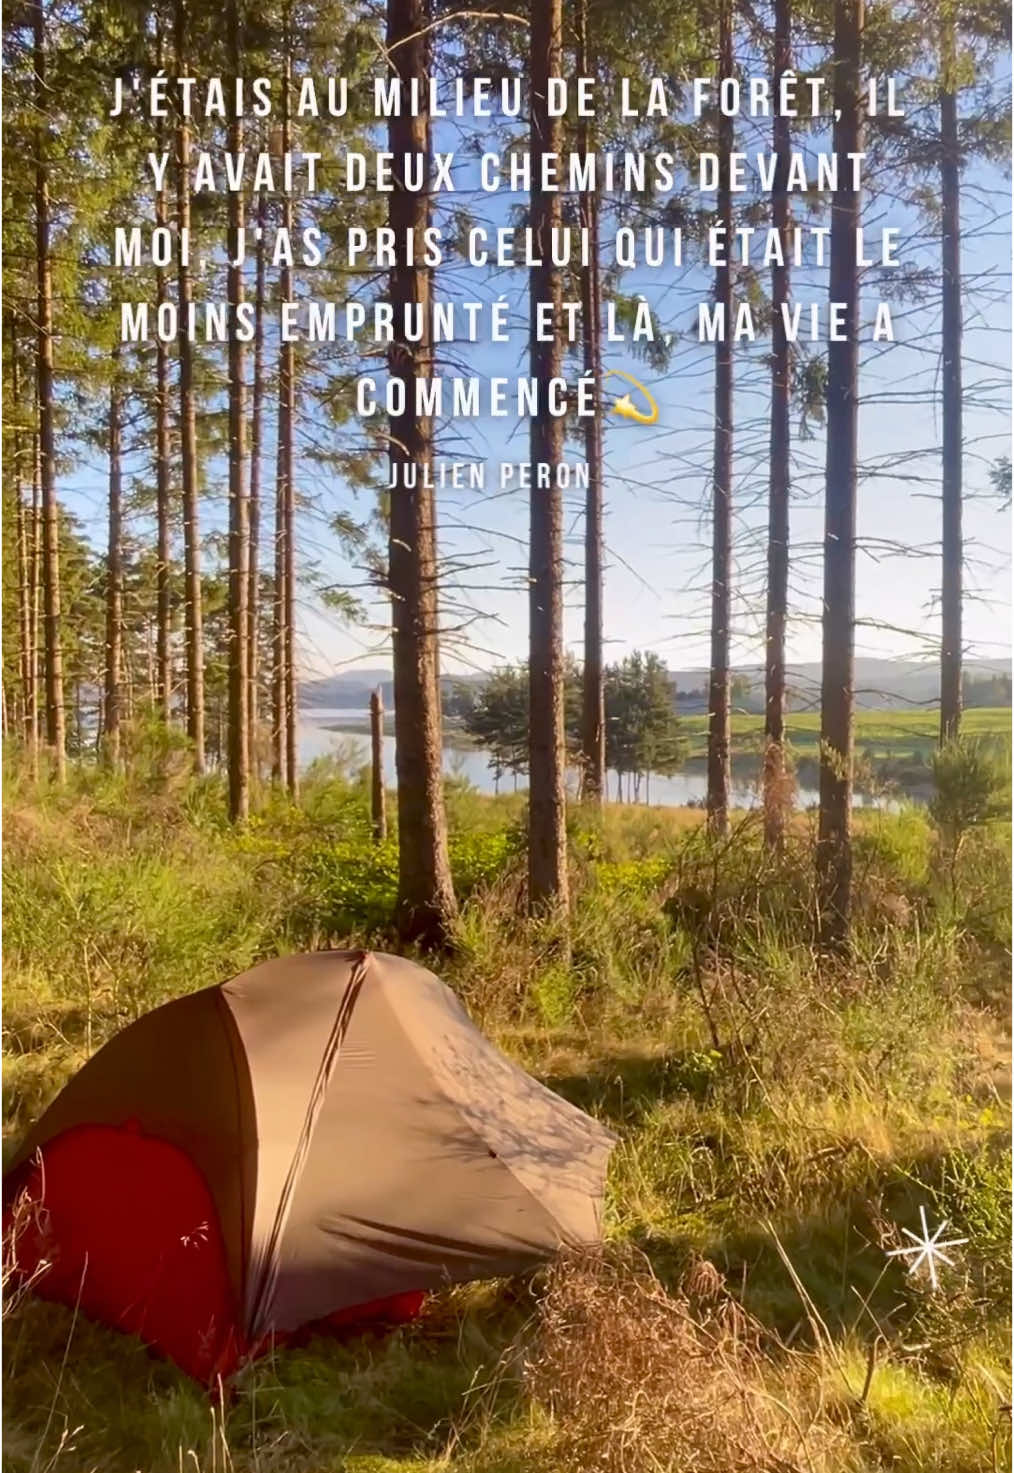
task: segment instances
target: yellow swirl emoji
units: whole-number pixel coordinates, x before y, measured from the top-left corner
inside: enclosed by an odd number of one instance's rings
[[[658,421],[658,406],[652,394],[634,377],[620,370],[610,368],[603,377],[603,381],[610,376],[619,376],[637,389],[647,402],[649,409],[646,413],[634,406],[629,392],[625,393],[610,406],[611,410],[621,417],[643,425],[651,425]]]

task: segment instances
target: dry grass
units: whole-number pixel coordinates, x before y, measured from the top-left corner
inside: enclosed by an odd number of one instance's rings
[[[642,1473],[662,1469],[682,1473],[792,1473],[843,1466],[834,1456],[845,1451],[842,1433],[824,1415],[820,1401],[817,1357],[783,1352],[776,1366],[763,1331],[727,1293],[720,1273],[704,1259],[690,1269],[678,1294],[666,1292],[646,1259],[632,1249],[613,1250],[560,1261],[550,1272],[537,1317],[537,1330],[524,1364],[524,1382],[530,1394],[550,1412],[554,1422],[553,1467],[564,1472]],[[782,1398],[791,1386],[792,1404]]]

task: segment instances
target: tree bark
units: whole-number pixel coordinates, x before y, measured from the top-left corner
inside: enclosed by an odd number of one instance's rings
[[[181,436],[182,510],[184,549],[186,686],[187,690],[187,732],[192,746],[194,770],[199,776],[205,772],[205,704],[203,658],[203,627],[198,500],[199,493],[193,353],[186,326],[193,294],[190,269],[180,251],[178,269],[180,432]],[[177,125],[177,222],[180,232],[190,229],[190,126],[181,108]],[[188,75],[187,42],[187,17],[185,0],[175,0],[175,64],[178,75]]]
[[[123,400],[119,366],[120,348],[118,340],[112,349],[108,420],[108,526],[104,688],[104,747],[106,758],[112,766],[118,765],[120,757],[121,695],[121,669],[123,650],[122,448]]]
[[[298,704],[295,617],[295,488],[293,440],[296,408],[295,385],[295,361],[293,344],[288,344],[287,370],[281,387],[287,398],[286,427],[284,450],[286,465],[284,480],[284,510],[286,529],[284,544],[285,570],[284,586],[285,612],[284,631],[285,653],[286,788],[293,798],[298,794],[298,737],[297,730]]]
[[[786,687],[786,639],[789,557],[791,353],[781,309],[790,301],[790,271],[787,263],[791,217],[787,184],[792,139],[790,119],[775,112],[772,141],[777,160],[772,201],[772,223],[782,239],[786,264],[772,266],[771,291],[772,331],[766,632],[764,806],[764,835],[768,848],[777,849],[782,843],[789,801],[784,742]],[[782,77],[791,69],[791,0],[774,0],[774,88],[779,89]]]
[[[18,598],[18,662],[21,699],[15,717],[27,742],[30,738],[31,683],[30,576],[27,523],[27,511],[24,501],[20,462],[21,458],[21,446],[19,429],[15,420],[12,451],[15,509],[16,541],[15,549]],[[16,357],[16,347],[12,354],[11,373],[11,401],[14,416],[18,415]]]
[[[294,473],[295,361],[293,342],[281,342],[279,349],[279,370],[276,517],[276,578],[279,584],[278,623],[276,632],[277,686],[277,726],[276,753],[280,776],[293,797],[298,791],[298,751],[296,739],[295,612],[294,584],[295,574],[294,523],[295,502]],[[285,9],[283,25],[285,47],[282,118],[282,156],[291,148],[291,101],[292,49],[289,8]],[[293,268],[283,261],[278,281],[282,303],[293,299]],[[291,193],[285,192],[282,203],[282,228],[293,236],[293,205]]]
[[[145,654],[148,696],[147,697],[148,705],[152,710],[156,709],[158,702],[156,677],[155,673],[154,650],[152,623],[150,617],[145,617],[144,628]]]
[[[245,348],[237,329],[239,310],[244,300],[243,266],[234,263],[244,225],[244,195],[240,189],[229,192],[228,211],[230,262],[227,275],[227,293],[230,310],[230,331],[228,349],[229,493],[229,580],[228,753],[229,814],[234,823],[244,823],[249,815],[249,727],[248,679],[249,513],[246,485],[246,441]],[[237,81],[242,75],[239,0],[228,0],[227,19],[231,71]],[[229,149],[235,159],[241,156],[243,148],[243,119],[237,115],[229,123]]]
[[[30,687],[32,695],[31,705],[27,714],[29,737],[29,771],[32,782],[37,781],[40,730],[40,624],[43,539],[41,485],[41,455],[38,416],[36,412],[36,426],[33,432],[33,462],[31,515],[30,650]]]
[[[430,200],[428,192],[410,193],[401,182],[389,197],[389,220],[397,240],[398,260],[391,270],[389,291],[397,327],[388,356],[389,373],[407,384],[406,411],[390,418],[391,496],[389,526],[388,576],[391,599],[399,849],[397,923],[403,939],[438,945],[446,942],[456,908],[449,861],[442,770],[442,738],[437,666],[438,608],[434,496],[428,484],[433,452],[431,421],[416,414],[412,389],[415,379],[431,374],[433,357],[429,323],[430,275],[425,266],[408,264],[405,242],[411,237],[421,261],[423,233],[429,222]],[[414,77],[426,92],[430,67],[429,0],[388,0],[387,37],[389,64],[406,87]],[[398,166],[405,155],[430,157],[430,121],[425,105],[414,115],[391,117],[388,127],[389,147]],[[410,344],[402,329],[405,306],[419,303],[425,325],[421,340]]]
[[[383,762],[384,714],[382,691],[379,686],[370,696],[371,737],[371,813],[373,838],[376,843],[384,842],[387,833],[386,814],[386,799]]]
[[[540,465],[558,466],[564,452],[564,419],[551,417],[543,404],[530,422],[531,477],[529,595],[530,638],[529,815],[528,896],[531,913],[566,912],[568,897],[564,733],[564,672],[562,626],[562,499],[554,471],[550,470],[550,488],[538,487]],[[561,74],[562,0],[544,0],[533,8],[531,28],[531,120],[530,143],[533,171],[530,216],[537,256],[543,263],[529,270],[531,376],[542,385],[561,374],[562,283],[559,269],[552,266],[549,248],[550,233],[561,221],[560,192],[540,188],[541,157],[561,152],[563,137],[562,120],[548,115],[548,79]],[[548,341],[538,341],[537,304],[552,303],[554,327]]]
[[[940,95],[942,239],[942,545],[940,739],[941,745],[959,737],[962,709],[962,599],[963,571],[962,499],[963,421],[962,394],[962,322],[960,244],[960,159],[955,72],[955,24],[952,12],[948,10],[943,22],[940,67],[943,84]]]
[[[725,331],[716,345],[715,372],[715,423],[713,489],[712,593],[707,774],[707,816],[709,832],[722,837],[728,832],[729,789],[731,782],[730,736],[730,652],[732,532],[733,376],[732,335],[733,302],[732,267],[727,264],[716,267],[715,300],[724,310]],[[719,225],[725,226],[725,240],[732,239],[733,216],[729,161],[734,145],[734,119],[722,114],[718,123],[719,183],[716,202]],[[721,0],[719,19],[719,77],[734,75],[732,39],[733,28],[731,0]]]
[[[156,333],[155,473],[156,489],[156,681],[157,701],[163,720],[168,724],[172,711],[171,626],[170,551],[171,547],[171,514],[169,364],[168,344]],[[159,188],[155,197],[155,218],[157,227],[165,227],[169,221],[165,188]],[[169,300],[165,269],[158,267],[156,273],[156,304],[159,309]],[[160,152],[165,148],[165,128],[160,119],[157,125],[157,146]],[[160,67],[162,63],[163,44],[160,30],[157,43]]]
[[[18,717],[26,744],[31,738],[31,715],[32,693],[31,689],[30,572],[27,525],[28,511],[24,503],[20,472],[15,474],[16,550],[18,598],[19,648],[19,672],[21,695]],[[13,457],[16,463],[20,456],[20,447],[15,443]]]
[[[42,521],[43,622],[46,683],[46,735],[53,780],[62,785],[66,776],[66,736],[61,615],[60,562],[60,513],[55,490],[52,282],[48,147],[48,114],[50,99],[47,77],[47,54],[44,0],[37,0],[34,13],[35,106],[37,115],[35,180],[37,297],[37,345],[36,358]]]
[[[858,334],[860,301],[856,235],[861,222],[861,193],[853,187],[848,155],[862,151],[861,40],[865,0],[834,0],[834,149],[839,165],[839,187],[831,201],[830,300],[844,304],[843,340],[830,342],[828,356],[821,719],[820,793],[817,858],[818,900],[821,941],[832,950],[847,950],[850,934],[852,849],[851,832],[853,742],[856,502],[858,454]]]
[[[266,265],[265,234],[267,226],[266,195],[262,192],[258,198],[257,215],[258,236],[256,245],[252,406],[250,440],[249,517],[248,659],[249,669],[248,694],[248,722],[252,776],[256,780],[259,775],[259,674],[260,588],[259,572],[261,501],[261,465],[264,393],[264,313],[266,290]]]
[[[285,502],[283,438],[285,431],[285,397],[281,391],[281,361],[280,357],[278,409],[276,425],[276,485],[274,515],[274,571],[272,605],[272,781],[279,784],[284,782],[287,770],[286,737],[286,692],[285,659],[286,646],[284,626],[286,608],[285,591]]]
[[[585,501],[584,634],[582,685],[582,799],[601,806],[605,788],[605,730],[603,670],[603,513],[604,480],[602,410],[585,420],[584,435],[588,482]],[[600,202],[597,193],[588,190],[580,196],[581,222],[588,234],[589,262],[581,276],[584,372],[593,379],[596,406],[601,406],[602,376],[601,330],[601,278],[598,252]],[[591,75],[587,0],[581,0],[578,69],[581,76]],[[589,154],[594,150],[590,120],[582,119],[579,151]]]
[[[292,472],[292,344],[283,344],[279,346],[276,445],[274,612],[272,647],[272,779],[280,784],[286,782],[289,768],[287,707],[288,677],[286,663],[290,643],[286,636],[286,620],[291,604],[285,587],[290,562],[288,554],[288,485]],[[289,12],[287,7],[283,18],[283,45],[284,49],[280,151],[283,157],[288,152],[290,140],[291,42],[289,31]],[[283,263],[279,275],[279,293],[282,303],[290,299],[292,287],[291,272]],[[282,227],[291,230],[292,217],[290,197],[285,194],[282,209]]]
[[[11,393],[13,428],[12,458],[16,514],[16,540],[19,632],[19,668],[22,693],[22,723],[28,765],[33,777],[37,766],[36,742],[38,738],[34,611],[33,607],[34,575],[37,557],[37,526],[36,489],[33,484],[33,503],[26,506],[24,495],[25,482],[24,469],[25,444],[23,434],[19,349],[13,314],[9,314]]]
[[[135,693],[134,666],[121,633],[121,664],[120,668],[121,686],[124,695],[123,708],[123,717],[128,723],[133,720],[135,711]],[[78,689],[78,698],[80,704],[80,683]],[[80,729],[80,708],[78,717]],[[79,746],[82,740],[79,736]]]

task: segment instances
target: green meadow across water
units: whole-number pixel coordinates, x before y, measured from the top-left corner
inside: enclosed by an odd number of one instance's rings
[[[855,742],[857,750],[880,756],[895,756],[914,752],[929,758],[939,739],[939,715],[936,710],[891,709],[855,712]],[[998,707],[968,709],[962,716],[962,734],[968,740],[1009,741],[1011,737],[1011,708]],[[790,713],[786,716],[786,736],[793,748],[802,754],[819,746],[820,715],[815,711]],[[734,713],[730,721],[734,744],[742,751],[758,750],[763,741],[764,719],[762,714]],[[708,716],[695,714],[681,718],[691,742],[691,757],[704,755]]]

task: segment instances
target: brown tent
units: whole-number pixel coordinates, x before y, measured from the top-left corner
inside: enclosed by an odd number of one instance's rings
[[[327,951],[283,958],[160,1007],[116,1036],[70,1081],[23,1143],[6,1181],[8,1209],[18,1196],[17,1265],[28,1275],[44,1263],[37,1290],[142,1337],[201,1379],[229,1372],[241,1358],[312,1323],[409,1313],[427,1290],[448,1282],[509,1274],[536,1263],[561,1246],[591,1243],[600,1237],[603,1181],[613,1138],[602,1126],[533,1080],[481,1036],[454,995],[431,972],[393,955]]]

